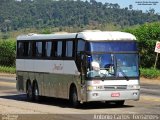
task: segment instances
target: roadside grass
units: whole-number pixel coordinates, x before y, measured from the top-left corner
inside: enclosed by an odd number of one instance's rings
[[[1,66],[0,67],[0,72],[2,73],[6,73],[15,74],[16,72],[16,68],[14,67]]]
[[[160,77],[160,70],[159,70],[152,68],[140,68],[141,76],[142,77],[151,79]]]

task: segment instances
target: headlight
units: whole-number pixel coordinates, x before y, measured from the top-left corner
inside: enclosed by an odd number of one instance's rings
[[[104,86],[89,86],[91,85],[87,86],[87,90],[91,91],[92,90],[104,90]]]
[[[87,86],[87,90],[89,90],[90,91],[95,89],[95,87],[91,86]]]
[[[127,89],[140,89],[140,86],[138,85],[129,85],[128,84]]]

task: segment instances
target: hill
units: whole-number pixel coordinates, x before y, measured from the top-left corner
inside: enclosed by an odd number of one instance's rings
[[[140,24],[142,24],[146,22],[150,22],[159,21],[160,19],[160,15],[156,14],[152,12],[146,13],[142,13],[142,11],[139,11],[126,8],[122,8],[117,4],[112,4],[108,3],[102,4],[101,2],[97,2],[94,0],[90,0],[90,2],[77,0],[78,1],[68,0],[61,0],[57,1],[51,0],[23,0],[19,1],[15,0],[0,0],[0,31],[5,32],[13,30],[21,29],[26,28],[35,28],[56,27],[60,27],[71,26],[76,27],[83,28],[88,25],[89,26],[98,26],[103,27],[107,24],[111,24],[114,26],[120,26],[118,27],[123,28],[126,26],[130,26]]]

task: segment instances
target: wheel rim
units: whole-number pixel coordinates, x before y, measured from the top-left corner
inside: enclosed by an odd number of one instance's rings
[[[72,97],[71,100],[72,103],[71,103],[73,107],[77,107],[78,105],[78,100],[77,93],[75,89],[73,89],[71,97]]]
[[[39,93],[37,84],[35,83],[33,87],[33,101],[38,102],[39,100]]]
[[[36,101],[40,100],[39,99],[39,94],[37,85],[35,83],[34,92],[34,96]]]

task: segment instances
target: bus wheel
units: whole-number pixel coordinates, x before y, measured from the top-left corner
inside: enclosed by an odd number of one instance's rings
[[[125,101],[123,100],[121,101],[115,101],[115,104],[118,106],[123,106]]]
[[[33,90],[33,100],[37,102],[39,101],[39,91],[37,83],[34,83]]]
[[[78,98],[77,91],[75,87],[74,86],[70,93],[70,100],[71,104],[73,107],[77,108],[79,104]]]
[[[27,82],[27,89],[26,93],[27,95],[27,99],[28,101],[32,101],[33,97],[32,91],[32,87],[30,82]]]

